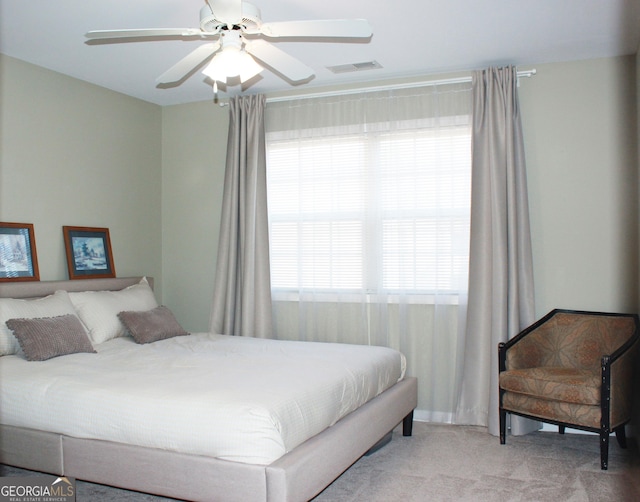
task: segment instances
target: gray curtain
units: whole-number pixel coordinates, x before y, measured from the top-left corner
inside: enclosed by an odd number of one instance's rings
[[[524,148],[517,91],[517,73],[514,67],[474,71],[473,79],[472,182],[469,288],[466,335],[464,342],[464,369],[455,422],[488,426],[490,434],[499,435],[498,405],[498,368],[497,351],[498,343],[506,341],[535,320],[532,258]],[[512,420],[512,433],[521,434],[538,428],[538,423],[522,420]]]
[[[230,119],[227,149],[227,158],[213,303],[210,327],[211,331],[224,334],[263,337],[270,337],[272,333],[272,324],[266,180],[266,161],[264,119],[265,99],[264,94],[231,98],[229,104]]]

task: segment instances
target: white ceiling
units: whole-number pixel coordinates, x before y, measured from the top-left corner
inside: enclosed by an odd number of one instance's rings
[[[525,65],[623,55],[636,53],[640,40],[640,0],[250,0],[262,11],[262,22],[317,19],[366,18],[373,27],[373,38],[367,43],[323,43],[278,42],[278,47],[315,69],[315,78],[301,87],[307,88],[338,84],[461,71],[508,64]],[[199,26],[199,11],[205,0],[0,0],[0,52],[13,57],[159,105],[177,104],[212,99],[211,85],[199,71],[177,87],[157,88],[155,79],[203,41],[178,40],[86,45],[84,34],[90,30],[137,28],[195,28]],[[258,82],[245,89],[244,93],[271,92],[292,89],[290,84],[265,70]],[[337,75],[327,70],[327,66],[365,62],[377,60],[384,68]],[[242,91],[237,87],[229,87],[229,95]]]

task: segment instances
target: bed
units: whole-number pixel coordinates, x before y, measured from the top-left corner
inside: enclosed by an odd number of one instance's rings
[[[0,463],[184,500],[261,501],[307,501],[319,493],[359,458],[389,438],[389,433],[402,422],[403,434],[410,437],[413,414],[417,401],[417,379],[405,376],[403,355],[386,348],[267,340],[202,333],[185,334],[170,313],[157,304],[152,292],[153,279],[133,277],[128,278],[8,283],[0,284],[0,340],[0,381]],[[28,330],[59,330],[59,324],[78,321],[92,344],[74,340],[69,354],[54,358],[47,351],[67,348],[29,345]],[[44,313],[25,322],[5,319],[25,311],[35,311]],[[6,335],[9,324],[20,337],[20,343]],[[333,373],[344,372],[346,380],[338,382]],[[25,357],[48,358],[40,362],[27,361]],[[156,334],[169,325],[171,334]],[[245,381],[252,368],[258,372]],[[302,385],[307,379],[312,387]]]

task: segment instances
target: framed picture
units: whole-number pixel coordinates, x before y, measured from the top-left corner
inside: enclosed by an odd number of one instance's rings
[[[63,230],[68,269],[70,279],[111,278],[116,277],[108,228],[75,227],[71,226],[63,226]]]
[[[10,223],[0,222],[0,282],[27,281],[39,281],[39,273],[33,224],[21,223]]]

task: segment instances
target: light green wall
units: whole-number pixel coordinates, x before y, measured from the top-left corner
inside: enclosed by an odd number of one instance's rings
[[[538,73],[534,78],[522,80],[520,90],[529,186],[537,312],[540,317],[554,307],[606,311],[636,311],[638,307],[638,182],[637,124],[635,109],[635,58],[632,56],[536,66]]]
[[[207,331],[209,326],[210,308],[212,300],[225,165],[228,122],[228,107],[223,108],[210,102],[164,107],[163,112],[162,142],[163,170],[162,212],[163,226],[162,246],[163,254],[163,277],[166,285],[164,299],[187,330],[194,331]]]
[[[520,93],[528,168],[536,292],[536,310],[539,317],[555,307],[598,310],[635,311],[638,307],[638,211],[637,202],[638,170],[635,107],[635,58],[623,57],[554,64],[536,65],[537,76],[521,80]],[[198,310],[207,308],[211,290],[212,268],[189,268],[190,261],[201,262],[203,253],[215,255],[216,239],[208,240],[203,252],[201,237],[188,237],[183,226],[193,218],[199,227],[218,229],[219,206],[211,205],[211,191],[220,192],[213,184],[223,180],[224,159],[216,151],[225,147],[226,127],[226,108],[221,110],[208,103],[177,106],[164,110],[164,226],[165,280],[177,288],[170,293],[198,316],[194,328],[207,329],[208,314]],[[209,149],[211,166],[208,184],[194,182],[203,178],[201,164]],[[204,130],[219,138],[212,144],[197,143]],[[206,223],[208,216],[201,213],[204,204],[214,220]],[[167,156],[174,150],[180,150],[173,161]],[[181,271],[169,280],[172,267]],[[169,193],[166,187],[170,177],[174,182]],[[167,216],[174,211],[178,215],[169,222]],[[193,181],[178,180],[194,176]],[[200,296],[207,294],[206,302]]]
[[[68,278],[63,240],[62,225],[109,227],[115,267],[118,276],[143,274],[157,277],[159,293],[161,286],[161,131],[161,108],[0,54],[0,221],[33,223],[41,280],[58,280]]]
[[[43,279],[66,278],[61,226],[67,224],[110,227],[118,275],[149,274],[161,280],[162,298],[188,330],[208,330],[217,246],[229,110],[207,102],[161,108],[2,56],[0,84],[0,220],[34,222]],[[638,258],[638,135],[636,113],[636,60],[635,56],[565,63],[537,65],[538,75],[521,81],[520,92],[528,167],[536,289],[537,314],[541,315],[555,307],[638,311]]]

